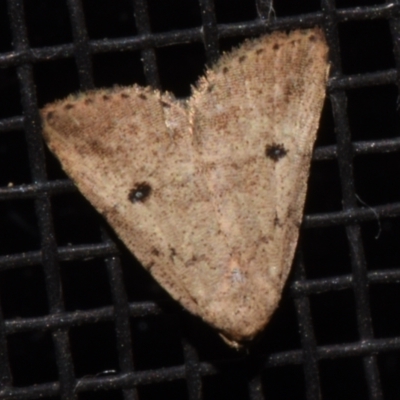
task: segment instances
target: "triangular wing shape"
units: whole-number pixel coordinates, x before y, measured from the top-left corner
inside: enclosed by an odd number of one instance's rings
[[[251,339],[266,325],[277,305],[292,262],[302,216],[312,151],[324,98],[328,70],[327,55],[328,50],[322,32],[317,29],[275,34],[247,42],[238,49],[224,56],[200,81],[191,98],[184,102],[175,100],[172,96],[137,86],[95,91],[68,98],[45,107],[42,111],[45,139],[79,189],[107,220],[126,245],[169,293],[189,310],[216,327],[232,345]]]

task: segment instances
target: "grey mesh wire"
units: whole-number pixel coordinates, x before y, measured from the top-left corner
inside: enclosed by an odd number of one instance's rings
[[[398,315],[400,300],[399,238],[400,190],[399,124],[397,114],[400,16],[399,2],[366,1],[230,0],[112,0],[40,0],[34,1],[11,0],[0,2],[0,297],[1,304],[0,345],[1,399],[61,398],[66,399],[280,399],[284,398],[309,399],[396,399],[400,397],[400,319]],[[185,97],[204,68],[218,58],[220,52],[240,42],[245,37],[277,29],[283,30],[320,25],[325,30],[331,51],[332,72],[312,167],[305,216],[295,263],[280,306],[263,335],[244,354],[228,349],[210,328],[180,308],[136,263],[97,213],[83,199],[42,144],[38,108],[71,92],[116,84],[146,83]]]

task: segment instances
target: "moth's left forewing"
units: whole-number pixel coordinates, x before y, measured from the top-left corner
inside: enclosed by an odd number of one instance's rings
[[[194,204],[201,197],[193,184],[194,172],[192,166],[187,113],[183,103],[177,101],[167,94],[162,95],[150,89],[135,86],[127,88],[119,88],[112,90],[99,90],[75,96],[46,106],[42,111],[44,137],[49,147],[61,162],[63,168],[74,181],[82,193],[107,220],[129,249],[175,299],[180,300],[184,306],[195,314],[199,314],[198,308],[184,284],[181,247],[184,243],[182,227],[186,222],[188,230],[192,229],[190,220],[183,223],[179,222],[186,210],[192,214],[192,220],[197,217]]]

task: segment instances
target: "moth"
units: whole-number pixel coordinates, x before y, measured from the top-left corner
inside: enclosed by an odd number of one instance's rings
[[[128,248],[159,283],[188,310],[215,327],[230,345],[238,346],[252,339],[265,327],[277,306],[292,263],[302,218],[312,152],[324,99],[329,66],[327,44],[320,28],[280,32],[247,41],[238,48],[224,55],[197,83],[190,98],[183,101],[148,87],[135,86],[96,90],[78,94],[45,106],[41,111],[45,141],[81,192],[108,222]]]

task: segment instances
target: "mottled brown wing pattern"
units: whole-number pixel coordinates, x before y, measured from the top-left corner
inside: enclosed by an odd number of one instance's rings
[[[169,293],[189,310],[217,328],[232,346],[253,338],[266,324],[277,306],[293,257],[303,210],[310,160],[324,98],[328,70],[327,47],[322,32],[317,28],[311,30],[277,33],[244,43],[241,47],[226,55],[200,80],[187,102],[176,101],[171,95],[136,86],[89,92],[48,105],[42,111],[45,139],[79,189],[107,220],[126,245]]]

